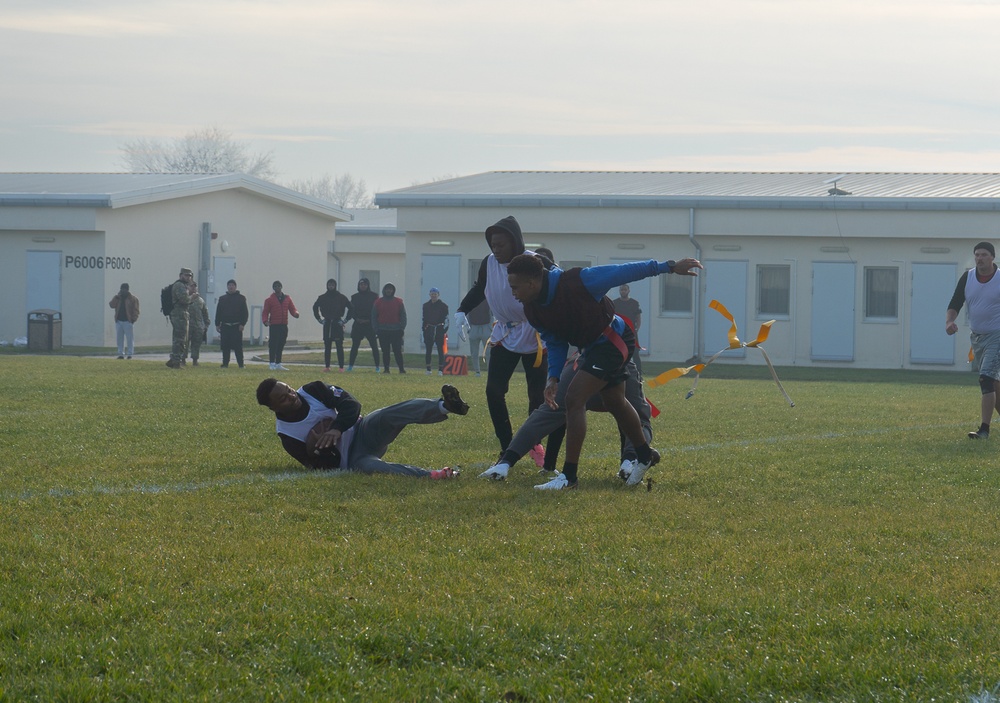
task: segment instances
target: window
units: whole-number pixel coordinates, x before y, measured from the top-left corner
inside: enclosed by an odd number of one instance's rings
[[[761,317],[767,317],[778,316],[787,318],[790,313],[790,265],[757,265],[757,314]]]
[[[898,267],[865,267],[865,319],[895,320],[898,316]]]
[[[661,299],[660,313],[682,313],[691,314],[693,309],[693,287],[694,281],[699,280],[695,277],[670,275],[659,275]]]
[[[359,278],[367,278],[369,281],[369,290],[377,293],[381,293],[380,274],[380,270],[359,270]]]

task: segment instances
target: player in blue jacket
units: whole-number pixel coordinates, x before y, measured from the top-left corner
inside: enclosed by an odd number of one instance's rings
[[[634,445],[639,462],[627,481],[628,485],[640,484],[647,470],[660,459],[644,438],[638,415],[625,398],[623,381],[627,378],[626,365],[636,351],[635,333],[615,312],[606,292],[623,284],[666,273],[693,276],[704,266],[695,258],[660,262],[654,260],[564,270],[557,268],[546,271],[536,256],[519,255],[510,262],[507,273],[512,294],[523,306],[526,319],[540,334],[548,349],[548,378],[544,393],[546,405],[558,409],[555,399],[561,372],[571,344],[580,350],[579,371],[565,391],[566,433],[566,452],[563,471],[552,480],[535,488],[550,490],[576,487],[578,463],[586,433],[586,402],[593,394],[599,393],[607,409],[615,418],[620,430]]]

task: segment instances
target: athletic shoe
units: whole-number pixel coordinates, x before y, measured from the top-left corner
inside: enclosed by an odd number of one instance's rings
[[[481,377],[481,372],[477,372],[479,371],[475,372],[475,377]]]
[[[632,486],[640,484],[649,468],[657,464],[660,459],[660,454],[656,449],[652,449],[652,455],[649,463],[645,464],[637,461],[631,473],[626,480],[626,486]]]
[[[129,354],[126,358],[126,359],[131,360],[132,358],[131,354],[130,356]]]
[[[980,429],[976,431],[967,433],[968,439],[989,439],[989,431]]]
[[[339,373],[343,373],[345,372],[345,368],[343,367],[339,367]]]
[[[636,461],[626,459],[622,461],[618,474],[618,478],[624,481],[628,479],[638,462]]]
[[[443,370],[439,370],[438,373],[439,376],[443,376]]]
[[[327,366],[323,370],[323,372],[330,372],[331,370],[331,368]]]
[[[457,388],[448,384],[444,384],[441,389],[442,399],[446,410],[451,413],[462,415],[466,415],[469,411],[469,407],[467,403],[463,401]]]
[[[269,365],[269,370],[275,370],[276,368],[276,364],[272,362],[270,362]]]
[[[430,478],[434,480],[451,479],[458,478],[460,475],[460,470],[454,469],[450,467],[445,467],[439,470],[432,470],[430,473]]]
[[[544,464],[545,452],[544,448],[540,444],[536,444],[528,451],[531,458],[539,468],[543,468]]]
[[[122,360],[124,359],[124,355],[119,355],[118,354],[117,359]]]
[[[554,478],[546,483],[534,486],[535,489],[540,490],[554,490],[573,489],[577,488],[578,482],[570,483],[563,473],[558,473]]]
[[[353,365],[351,365],[346,368],[347,373],[348,372],[353,372]],[[376,370],[376,374],[378,372],[377,368]]]
[[[425,375],[432,375],[432,371],[429,369],[428,368],[425,372]]]
[[[499,481],[507,478],[510,467],[507,463],[498,463],[488,469],[480,474],[478,478],[488,478]]]
[[[288,371],[288,368],[279,363],[275,363],[275,370]]]

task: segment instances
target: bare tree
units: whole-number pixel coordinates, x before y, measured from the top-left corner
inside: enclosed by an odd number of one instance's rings
[[[178,139],[165,143],[157,139],[141,138],[127,142],[121,147],[122,163],[127,170],[134,173],[243,173],[263,179],[272,179],[277,175],[273,163],[273,152],[252,153],[248,143],[236,140],[230,133],[218,127],[210,127],[194,131]]]
[[[320,177],[305,179],[294,180],[287,184],[288,188],[316,198],[329,201],[341,208],[351,208],[370,209],[375,207],[373,196],[369,193],[364,179],[355,179],[352,175],[348,174],[332,177],[329,173]]]

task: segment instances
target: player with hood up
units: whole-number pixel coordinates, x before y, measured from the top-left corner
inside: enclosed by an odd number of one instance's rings
[[[547,369],[544,346],[537,332],[526,320],[522,305],[512,295],[507,276],[507,265],[516,255],[534,252],[526,251],[520,225],[513,216],[506,216],[485,230],[486,241],[492,253],[483,258],[476,281],[461,302],[455,317],[455,326],[460,330],[468,326],[466,315],[486,299],[496,321],[488,344],[491,348],[487,372],[486,397],[490,415],[502,454],[509,447],[513,434],[506,398],[511,376],[519,363],[524,369],[528,393],[528,414],[543,403]]]
[[[351,338],[352,342],[347,371],[352,371],[357,358],[358,350],[362,339],[366,339],[370,346],[374,358],[376,374],[380,369],[380,359],[378,346],[372,325],[371,312],[378,295],[370,289],[370,280],[362,276],[357,283],[357,292],[351,296],[350,303],[351,307],[345,322],[353,317],[354,322],[351,332]]]

